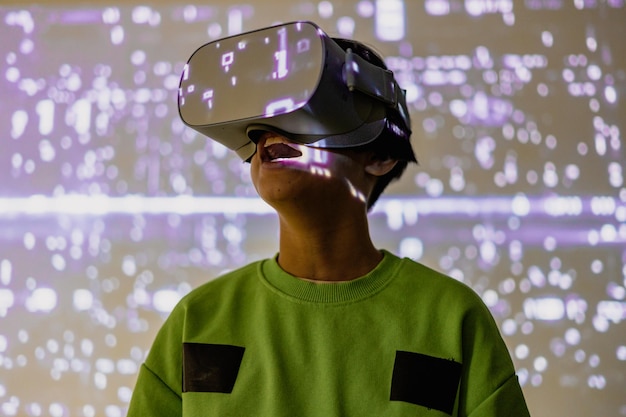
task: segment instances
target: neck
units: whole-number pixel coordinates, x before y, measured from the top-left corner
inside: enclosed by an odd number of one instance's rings
[[[362,215],[354,215],[338,221],[335,217],[331,222],[323,217],[309,219],[298,217],[293,221],[280,216],[280,245],[278,261],[281,267],[290,274],[305,279],[317,281],[342,281],[351,280],[367,274],[379,263],[383,255],[374,247],[369,234],[366,213]]]

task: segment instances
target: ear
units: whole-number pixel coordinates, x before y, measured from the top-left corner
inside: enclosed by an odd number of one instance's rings
[[[395,159],[383,159],[383,160],[376,158],[371,158],[368,164],[365,165],[365,171],[370,174],[378,177],[382,176],[386,174],[394,168],[398,161]]]

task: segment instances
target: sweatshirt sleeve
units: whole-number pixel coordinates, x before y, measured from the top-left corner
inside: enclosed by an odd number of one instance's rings
[[[183,330],[186,313],[185,308],[179,304],[172,312],[159,331],[150,350],[145,362],[141,367],[129,406],[127,417],[171,417],[182,416],[182,354]]]
[[[498,416],[525,417],[529,417],[529,413],[516,375],[512,375],[508,380],[481,403],[469,415],[469,417]]]
[[[137,381],[128,412],[127,417],[167,416],[173,417],[182,415],[182,408],[181,397],[166,384],[151,370],[143,363],[140,369]]]
[[[458,415],[472,417],[529,417],[529,412],[508,350],[502,338],[496,323],[487,307],[480,301],[467,313],[462,325],[463,351],[463,367],[461,384],[459,390]]]

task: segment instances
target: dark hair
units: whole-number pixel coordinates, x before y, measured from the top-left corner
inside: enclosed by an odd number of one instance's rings
[[[358,151],[372,151],[380,160],[391,159],[398,161],[392,170],[378,179],[367,201],[367,210],[371,209],[386,187],[393,181],[399,179],[404,172],[409,162],[418,163],[410,142],[411,129],[405,123],[398,110],[388,107],[386,113],[386,122],[383,130],[377,138],[370,143],[351,148]],[[351,49],[356,54],[367,61],[379,67],[388,69],[381,56],[362,43],[352,40],[337,38],[332,39],[344,50]]]

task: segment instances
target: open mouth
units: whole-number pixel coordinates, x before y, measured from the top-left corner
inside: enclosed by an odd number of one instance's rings
[[[263,145],[263,159],[267,161],[277,161],[300,157],[303,155],[301,151],[296,148],[297,145],[288,144],[279,138],[272,137],[267,139]]]

